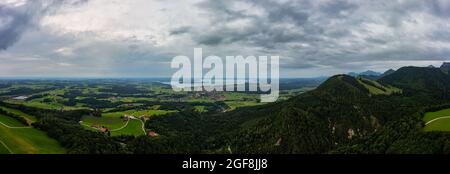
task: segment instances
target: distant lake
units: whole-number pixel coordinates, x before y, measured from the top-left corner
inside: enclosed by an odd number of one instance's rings
[[[177,88],[181,88],[198,87],[206,87],[211,85],[206,85],[210,82],[208,81],[202,81],[206,84],[202,84],[202,82],[193,82],[192,81],[191,85],[187,84],[181,84],[176,86]],[[253,84],[257,85],[257,80],[255,79],[249,79],[251,80],[246,79],[246,80],[234,83],[237,85]],[[226,80],[222,80],[220,81],[218,80],[214,83],[222,83],[225,87],[226,83]],[[159,82],[159,83],[167,85],[171,85],[171,82],[169,81],[162,81],[164,82]],[[266,86],[270,86],[269,84]]]
[[[28,98],[27,96],[17,96],[19,97],[15,97],[12,99],[19,100],[24,100]]]

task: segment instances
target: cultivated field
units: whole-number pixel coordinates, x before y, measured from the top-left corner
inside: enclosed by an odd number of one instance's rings
[[[450,109],[445,109],[443,110],[442,110],[434,112],[430,112],[426,113],[423,119],[426,125],[424,129],[426,131],[450,131]]]
[[[136,136],[145,135],[146,131],[144,128],[144,122],[142,117],[146,117],[150,118],[154,116],[159,116],[175,112],[178,112],[174,110],[158,110],[150,109],[148,110],[130,110],[119,112],[103,113],[101,117],[90,116],[86,116],[82,118],[81,124],[89,130],[98,131],[92,126],[102,126],[108,128],[112,136],[125,135],[132,135]],[[128,119],[123,119],[124,116],[129,116],[134,118]]]
[[[45,132],[26,126],[19,122],[9,117],[4,115],[0,115],[0,154],[12,154],[10,153],[19,154],[53,154],[64,153],[65,151],[59,144],[56,140],[49,138]]]

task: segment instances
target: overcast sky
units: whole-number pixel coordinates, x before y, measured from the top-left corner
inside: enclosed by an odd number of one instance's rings
[[[295,0],[226,0],[222,1],[216,0],[0,0],[0,76],[138,77],[152,77],[171,76],[170,61],[176,55],[192,56],[194,47],[203,48],[204,56],[213,55],[224,56],[231,55],[279,55],[281,75],[285,77],[310,77],[365,70],[383,71],[408,65],[425,66],[430,64],[438,66],[445,60],[450,60],[450,0],[357,0],[353,1],[335,0],[313,0],[309,1]]]

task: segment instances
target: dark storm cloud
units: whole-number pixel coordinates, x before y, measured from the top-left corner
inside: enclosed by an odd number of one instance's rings
[[[202,3],[200,7],[210,15],[215,17],[211,18],[212,29],[205,29],[200,32],[193,30],[188,32],[197,44],[219,47],[233,44],[251,47],[258,47],[264,50],[272,50],[286,57],[292,57],[281,66],[288,68],[310,68],[322,66],[337,66],[345,62],[395,60],[417,60],[438,59],[450,51],[445,48],[445,44],[450,44],[450,33],[439,27],[430,28],[425,31],[419,30],[427,27],[422,22],[437,24],[420,14],[429,14],[439,17],[448,22],[450,18],[450,2],[443,0],[419,1],[369,1],[335,0],[318,2],[298,0],[285,1],[259,0],[237,0],[263,10],[263,15],[254,15],[235,9],[231,1],[217,1],[209,0]],[[249,21],[249,26],[241,26],[244,28],[231,28],[226,24],[245,19]],[[418,30],[411,29],[417,26]]]
[[[6,49],[17,41],[22,33],[26,30],[28,26],[31,22],[32,18],[28,13],[24,12],[20,12],[10,8],[6,6],[1,6],[0,4],[0,19],[2,25],[0,27],[0,50],[4,50]]]
[[[179,35],[187,33],[190,31],[190,27],[181,27],[174,29],[169,32],[170,35]]]
[[[50,12],[56,8],[60,6],[65,4],[78,5],[88,2],[88,0],[61,0],[51,1],[33,0],[25,1],[25,4],[15,7],[0,4],[0,50],[5,50],[11,46],[20,39],[21,35],[27,30],[31,28],[35,27],[35,25],[41,18],[45,13]]]
[[[190,54],[193,47],[203,47],[205,52],[221,55],[279,55],[282,68],[320,71],[324,69],[361,69],[373,67],[371,62],[392,62],[442,60],[450,60],[450,33],[448,29],[450,22],[450,0],[444,0],[316,0],[204,0],[199,2],[168,0],[159,0],[153,11],[140,7],[156,1],[139,0],[129,1],[115,1],[107,4],[107,0],[90,0],[96,2],[85,6],[88,0],[76,0],[54,1],[51,8],[40,4],[41,0],[29,0],[26,5],[20,7],[0,6],[0,49],[5,49],[12,45],[26,32],[27,40],[23,39],[13,48],[2,52],[35,55],[42,55],[71,64],[79,64],[86,67],[94,61],[98,64],[98,68],[115,65],[128,68],[148,64],[169,62],[173,55]],[[27,33],[30,28],[37,27],[41,17],[47,15],[51,17],[44,22],[54,33],[42,30],[36,34]],[[95,16],[95,20],[80,21],[87,16]],[[68,18],[81,24],[74,26],[64,18]],[[106,11],[110,12],[109,18],[101,18]],[[64,39],[52,41],[51,37],[63,37]],[[385,63],[386,70],[390,68],[391,63]],[[82,7],[74,9],[66,8],[72,6]],[[156,20],[147,20],[153,16]],[[48,9],[64,9],[62,11]],[[121,68],[115,67],[110,71]],[[41,33],[48,33],[43,37]]]
[[[284,63],[280,65],[284,68],[295,69],[303,69],[314,68],[318,67],[317,65],[312,62],[306,62],[308,61],[301,62],[293,60],[287,60],[289,61],[284,61]]]
[[[309,15],[301,9],[305,8],[307,3],[289,4],[281,4],[277,2],[267,1],[243,1],[255,7],[262,8],[267,15],[263,17],[251,14],[248,14],[241,10],[232,9],[230,2],[218,1],[206,1],[198,5],[199,7],[206,11],[209,15],[213,16],[211,23],[217,24],[212,27],[214,29],[198,32],[193,32],[191,33],[193,40],[202,45],[217,46],[223,44],[230,44],[238,42],[242,42],[242,44],[253,45],[268,48],[273,48],[280,43],[288,43],[294,41],[308,38],[298,30],[311,30],[311,32],[318,32],[322,31],[319,27],[311,26],[307,23]],[[225,25],[239,20],[248,20],[249,27],[239,30]],[[287,24],[293,24],[297,26],[297,29],[289,29],[284,26]]]
[[[205,45],[212,45],[212,46],[221,44],[226,36],[209,35],[203,35],[205,36],[200,36],[202,37],[197,38],[197,42],[200,44]]]

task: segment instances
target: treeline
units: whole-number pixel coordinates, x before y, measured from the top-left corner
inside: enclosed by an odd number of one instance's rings
[[[439,111],[441,110],[450,108],[450,103],[445,103],[443,104],[436,105],[430,106],[428,106],[424,108],[422,113],[425,114],[427,112],[432,112]]]
[[[125,103],[123,102],[112,102],[108,100],[101,100],[88,97],[90,98],[85,98],[78,100],[75,101],[78,102],[79,102],[87,105],[88,107],[93,108],[99,108],[97,109],[106,108],[113,108],[121,105]]]
[[[23,95],[28,95],[41,92],[53,90],[58,89],[57,87],[53,87],[40,89],[36,89],[25,87],[21,87],[19,88],[10,90],[9,92],[1,93],[0,95],[5,96]]]
[[[82,91],[78,89],[71,89],[62,94],[58,95],[64,98],[73,99],[77,97],[89,97],[99,99],[106,99],[112,97],[143,97],[141,98],[150,97],[156,97],[158,96],[156,93],[155,95],[153,91],[140,91],[144,93],[132,93],[128,92],[124,93],[115,93],[110,89],[99,89],[104,93],[82,93]],[[120,92],[118,91],[113,91],[116,92]]]
[[[137,88],[135,85],[125,85],[121,86],[117,85],[113,85],[110,89],[105,89],[103,88],[99,89],[99,92],[113,93],[124,94],[136,94],[149,93],[150,91]]]
[[[27,120],[23,117],[14,113],[10,112],[7,111],[2,108],[0,108],[0,114],[3,115],[8,116],[15,119],[16,120],[21,123],[27,126],[29,126],[29,124]]]
[[[8,88],[12,86],[11,84],[7,83],[0,83],[0,89],[4,88]]]
[[[423,126],[421,119],[423,115],[418,112],[415,114],[396,121],[390,122],[382,129],[369,136],[357,138],[349,144],[339,146],[339,147],[334,150],[330,151],[330,153],[339,154],[450,154],[450,134],[445,132],[425,132],[422,130]]]
[[[152,106],[156,105],[160,105],[160,110],[179,110],[177,111],[194,110],[196,105],[197,106],[205,106],[209,113],[221,112],[229,108],[229,106],[225,103],[221,101],[215,102],[169,102],[151,101],[143,100],[141,101],[136,101],[136,103],[140,103],[143,105],[133,106],[120,106],[116,107],[113,109],[109,110],[109,112],[119,112],[133,109],[142,110],[147,109]]]
[[[125,147],[118,142],[114,141],[113,139],[102,133],[86,130],[81,127],[77,122],[49,116],[41,118],[38,122],[32,124],[34,127],[47,132],[48,136],[57,140],[61,145],[67,149],[67,153],[74,154],[124,154],[128,153]]]
[[[73,110],[64,111],[58,110],[45,109],[30,107],[23,105],[14,104],[2,102],[0,100],[0,106],[4,106],[10,108],[16,109],[28,114],[35,116],[38,119],[45,117],[51,117],[60,118],[77,122],[81,120],[81,117],[86,116],[101,116],[101,112],[94,110],[85,109]]]
[[[78,154],[125,154],[130,152],[126,148],[126,146],[105,134],[84,129],[79,123],[81,117],[88,115],[95,116],[100,116],[99,112],[87,110],[60,111],[35,108],[26,106],[0,102],[0,106],[3,106],[20,110],[25,113],[36,116],[35,117],[39,120],[31,125],[34,127],[47,132],[48,136],[57,140],[63,147],[67,149],[67,153]],[[10,116],[15,114],[13,114],[0,109],[0,114],[5,114]],[[23,122],[27,122],[21,117]]]

